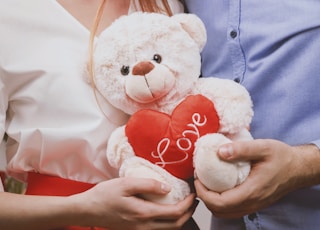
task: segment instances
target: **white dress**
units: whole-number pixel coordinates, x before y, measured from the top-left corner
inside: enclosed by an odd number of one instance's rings
[[[89,31],[63,8],[60,4],[53,0],[0,0],[0,141],[6,132],[9,137],[6,144],[7,166],[7,172],[24,181],[27,172],[32,171],[90,183],[96,183],[117,176],[117,172],[108,165],[105,154],[107,141],[110,134],[116,127],[126,122],[127,116],[113,107],[100,97],[99,101],[105,113],[102,113],[97,104],[92,88],[84,76],[84,66],[87,59],[87,50],[89,42]],[[178,2],[171,0],[170,4],[174,13],[182,12],[182,7]],[[135,12],[132,2],[128,13]]]

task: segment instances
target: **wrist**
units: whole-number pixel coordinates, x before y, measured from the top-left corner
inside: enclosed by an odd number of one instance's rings
[[[68,224],[65,226],[84,226],[82,227],[90,226],[92,225],[92,221],[90,221],[91,217],[90,218],[91,213],[90,210],[93,210],[87,205],[90,201],[84,198],[82,193],[81,193],[79,194],[78,194],[67,197],[68,200],[67,203],[65,210],[67,212],[65,217],[68,217],[63,221]]]
[[[293,147],[295,151],[294,151],[297,157],[297,165],[296,163],[297,169],[295,170],[297,173],[298,183],[298,187],[307,187],[316,185],[320,184],[320,150],[316,145],[312,144],[307,144],[305,145],[304,145]]]

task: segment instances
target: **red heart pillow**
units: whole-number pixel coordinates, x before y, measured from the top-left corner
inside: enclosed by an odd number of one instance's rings
[[[218,131],[219,127],[219,118],[215,109],[213,102],[201,95],[193,95],[185,98],[174,110],[171,116],[161,112],[145,109],[137,112],[131,116],[126,126],[126,133],[128,140],[137,156],[144,158],[157,165],[161,166],[173,175],[181,179],[187,179],[193,176],[193,158],[194,144],[198,138],[208,133],[213,133]]]

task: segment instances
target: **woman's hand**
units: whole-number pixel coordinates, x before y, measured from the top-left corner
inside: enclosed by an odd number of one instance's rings
[[[281,142],[274,140],[254,140],[246,142],[235,142],[220,147],[219,154],[220,158],[227,161],[231,161],[246,160],[251,161],[252,165],[251,171],[247,179],[241,185],[220,194],[210,191],[203,186],[199,180],[194,181],[198,197],[203,200],[207,207],[215,216],[227,218],[240,217],[266,207],[270,205],[288,193],[299,188],[315,185],[320,183],[320,150],[313,144],[308,145],[293,147]]]
[[[146,193],[165,194],[171,191],[169,187],[157,181],[150,179],[128,178],[119,178],[100,183],[93,188],[81,194],[72,196],[77,206],[81,211],[83,216],[81,225],[106,227],[113,230],[134,229],[143,229],[147,230],[158,229],[180,229],[183,224],[191,217],[196,207],[195,196],[191,195],[184,200],[174,205],[166,205],[153,203],[139,198],[139,194]]]

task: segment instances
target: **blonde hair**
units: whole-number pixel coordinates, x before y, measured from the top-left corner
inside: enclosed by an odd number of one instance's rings
[[[89,59],[87,68],[88,68],[89,75],[92,88],[93,88],[95,97],[99,107],[102,112],[103,112],[97,97],[96,88],[94,77],[95,75],[93,66],[94,66],[93,54],[94,50],[94,42],[96,34],[103,12],[107,0],[102,0],[100,5],[98,9],[90,32],[89,47]],[[154,12],[168,14],[166,15],[172,16],[172,12],[169,5],[168,0],[161,0],[162,5],[164,9],[160,7],[159,2],[160,1],[154,0],[138,0],[140,7],[143,12]],[[136,9],[139,9],[136,4],[134,1],[134,5]]]

